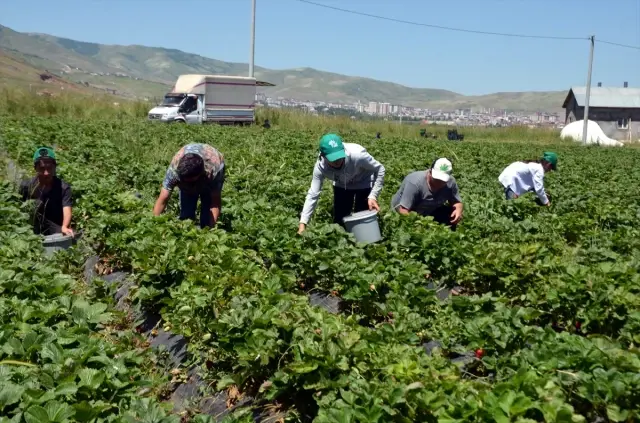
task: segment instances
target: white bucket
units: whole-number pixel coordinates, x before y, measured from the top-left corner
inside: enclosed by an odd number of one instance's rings
[[[56,252],[56,251],[70,248],[73,244],[73,237],[68,235],[64,235],[60,233],[49,235],[44,237],[43,246],[45,250],[45,255],[50,256]]]
[[[377,242],[382,239],[378,223],[377,215],[377,211],[373,210],[371,211],[364,211],[351,214],[343,219],[347,231],[353,234],[358,242],[368,244]]]

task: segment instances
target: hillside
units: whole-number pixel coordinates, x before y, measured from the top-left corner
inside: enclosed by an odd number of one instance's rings
[[[98,90],[79,84],[73,83],[41,69],[39,69],[22,60],[19,56],[0,50],[0,88],[11,87],[21,87],[42,95],[59,93],[64,91],[91,94],[96,94]]]
[[[248,64],[226,62],[172,49],[134,45],[125,46],[88,43],[43,34],[21,33],[0,25],[0,48],[20,57],[34,67],[60,73],[67,79],[100,89],[111,89],[124,96],[155,97],[163,95],[180,74],[198,73],[243,75],[248,73]],[[276,87],[265,89],[268,95],[307,100],[351,102],[385,101],[395,104],[448,109],[478,107],[532,111],[536,110],[553,111],[560,109],[564,92],[542,92],[500,93],[482,96],[466,96],[446,90],[408,87],[393,83],[366,78],[349,76],[307,68],[277,70],[255,67],[256,78],[275,83]]]

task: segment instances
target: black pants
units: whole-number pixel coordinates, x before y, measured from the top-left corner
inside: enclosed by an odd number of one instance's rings
[[[368,210],[368,197],[371,191],[371,188],[356,190],[348,190],[334,186],[334,199],[333,214],[334,222],[344,227],[343,219],[352,213],[352,211],[357,212]]]
[[[52,221],[44,217],[36,216],[33,221],[33,230],[35,234],[46,236],[53,235],[57,233],[62,233],[62,225]]]
[[[450,227],[452,231],[456,231],[457,224],[451,224],[451,215],[454,211],[454,207],[449,205],[443,205],[436,209],[429,215],[433,217],[436,222],[446,225]]]

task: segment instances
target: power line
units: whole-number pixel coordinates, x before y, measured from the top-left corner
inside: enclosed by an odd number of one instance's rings
[[[596,42],[625,48],[640,50],[640,46],[627,45],[625,44],[617,43],[608,41],[600,40],[596,39]]]
[[[522,38],[542,39],[565,40],[589,40],[591,37],[573,37],[551,36],[510,33],[505,33],[465,29],[431,24],[422,23],[387,17],[337,7],[306,0],[294,0],[299,2],[346,13],[399,23],[430,28],[477,34]],[[598,40],[596,37],[596,42],[626,48],[640,50],[640,46],[636,46],[619,43],[603,40]]]
[[[474,30],[437,25],[416,22],[392,18],[340,8],[306,0],[294,0],[296,1],[324,8],[351,14],[373,18],[388,21],[416,26],[453,31],[477,34],[521,38],[543,39],[564,40],[589,40],[589,37],[572,37],[552,36],[536,35],[509,33],[504,33]]]
[[[640,0],[637,0],[637,26],[636,24],[637,40],[639,46],[640,44]]]

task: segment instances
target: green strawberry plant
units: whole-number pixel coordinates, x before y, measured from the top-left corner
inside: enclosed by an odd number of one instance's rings
[[[640,418],[638,334],[640,327],[639,250],[640,178],[636,149],[585,148],[565,143],[545,147],[534,143],[451,143],[386,137],[371,143],[367,135],[353,131],[347,140],[364,145],[387,168],[379,218],[384,240],[374,245],[361,245],[331,221],[332,184],[326,183],[312,222],[301,237],[295,231],[310,181],[319,134],[281,129],[151,125],[128,117],[112,121],[4,116],[0,118],[0,146],[26,170],[34,147],[54,142],[60,154],[59,172],[75,189],[74,225],[85,230],[84,245],[136,281],[129,298],[135,308],[160,310],[164,328],[185,336],[212,391],[236,388],[260,402],[286,408],[290,421],[345,422],[530,422],[634,421]],[[32,267],[43,260],[36,241],[25,229],[14,198],[1,203],[17,216],[3,233],[0,310],[2,352],[6,359],[42,366],[45,377],[27,365],[11,366],[10,389],[29,379],[20,394],[0,394],[13,419],[62,419],[71,414],[103,417],[117,408],[120,416],[144,411],[156,421],[171,418],[151,396],[139,402],[131,395],[152,372],[131,335],[123,335],[117,350],[103,349],[98,362],[81,355],[94,342],[112,344],[91,334],[104,333],[111,318],[107,295],[95,288],[76,296],[71,290],[75,277],[44,266]],[[187,142],[208,142],[224,153],[227,171],[221,220],[214,230],[177,220],[178,200],[171,201],[166,215],[156,218],[150,214],[167,166],[174,153]],[[406,174],[424,167],[440,155],[451,159],[464,203],[464,219],[455,233],[425,217],[401,216],[389,210],[390,199]],[[551,208],[538,207],[532,193],[507,202],[496,177],[512,161],[539,157],[543,148],[559,152],[560,170],[545,175],[545,186],[553,198]],[[315,291],[341,298],[341,310],[337,315],[310,304],[307,296]],[[463,287],[465,295],[439,300],[433,288]],[[81,252],[57,258],[58,265],[73,272]],[[248,421],[247,409],[227,418],[231,421]],[[428,353],[422,344],[437,340],[440,346]],[[130,382],[111,365],[132,371]]]

